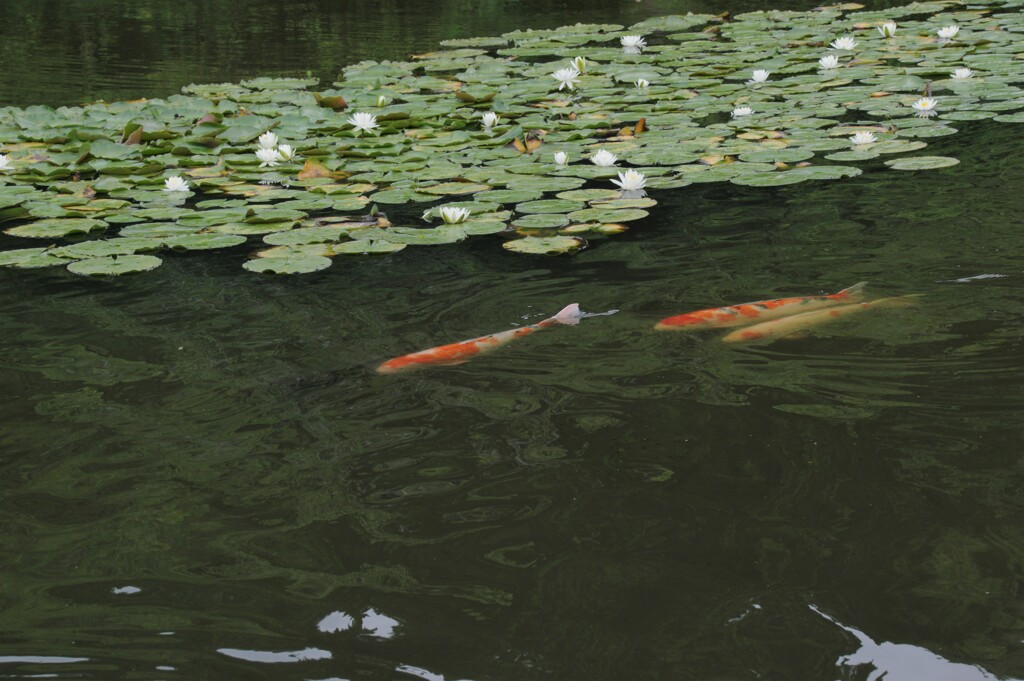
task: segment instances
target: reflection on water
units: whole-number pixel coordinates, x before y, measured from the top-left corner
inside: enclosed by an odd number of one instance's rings
[[[811,609],[832,623],[853,635],[862,645],[853,653],[840,657],[836,663],[836,667],[845,667],[855,673],[859,667],[866,666],[871,669],[866,681],[919,681],[925,679],[929,681],[1000,681],[1000,677],[996,677],[978,666],[952,662],[924,648],[918,646],[885,642],[878,644],[862,632],[837,621],[812,605]],[[1020,681],[1007,677],[1001,677],[1005,681]]]

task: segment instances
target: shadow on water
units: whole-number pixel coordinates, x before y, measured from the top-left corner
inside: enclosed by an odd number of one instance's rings
[[[1021,529],[1022,287],[1019,185],[1014,128],[976,124],[933,150],[963,158],[956,168],[928,173],[873,172],[849,180],[770,190],[697,185],[668,194],[642,225],[569,258],[539,259],[505,254],[496,239],[337,262],[323,273],[293,278],[258,277],[240,270],[238,255],[182,254],[150,273],[113,281],[84,281],[63,271],[1,272],[0,533],[0,674],[18,678],[47,673],[63,678],[380,679],[632,678],[909,679],[903,660],[963,679],[1019,678],[1024,668]],[[805,338],[766,345],[728,346],[715,333],[655,333],[653,323],[671,313],[761,298],[831,292],[863,279],[875,296],[924,293],[919,305],[828,327]],[[577,300],[586,310],[622,309],[620,313],[546,331],[465,365],[380,377],[372,369],[388,357],[539,320]]]

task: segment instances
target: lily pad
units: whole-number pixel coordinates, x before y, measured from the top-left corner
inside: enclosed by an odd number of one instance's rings
[[[506,242],[503,246],[506,250],[524,254],[541,255],[573,254],[586,246],[586,242],[583,238],[568,236],[556,236],[552,237],[526,237]]]
[[[126,256],[93,258],[73,262],[67,266],[68,270],[76,274],[87,276],[115,276],[152,270],[162,264],[161,258],[149,255],[124,255]]]
[[[32,238],[45,238],[49,239],[60,238],[76,234],[86,234],[105,230],[108,224],[101,220],[86,218],[51,218],[4,230],[8,235]]]
[[[221,234],[194,234],[174,236],[163,239],[165,246],[174,250],[186,251],[191,250],[209,250],[232,247],[244,243],[247,239],[242,235]]]
[[[255,258],[244,263],[243,267],[249,271],[266,274],[299,274],[316,272],[330,267],[331,259],[323,256],[303,254],[293,254],[279,257]]]
[[[951,157],[931,156],[923,156],[919,157],[904,157],[886,161],[885,164],[890,167],[897,170],[926,170],[949,167],[958,164],[959,160]]]

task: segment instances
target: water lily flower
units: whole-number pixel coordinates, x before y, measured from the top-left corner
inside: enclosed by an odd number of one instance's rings
[[[461,207],[450,207],[446,206],[440,208],[439,212],[442,219],[446,224],[455,224],[464,222],[468,218],[471,213],[469,209]]]
[[[733,109],[731,113],[732,117],[734,118],[752,115],[754,112],[752,108],[748,106],[741,106]]]
[[[922,97],[910,105],[917,111],[917,116],[926,118],[934,115],[937,113],[935,109],[938,103],[937,98],[927,97]]]
[[[347,123],[353,126],[357,130],[367,133],[378,127],[376,115],[364,112],[358,112],[347,118]]]
[[[10,161],[6,154],[0,154],[0,171],[7,171],[10,167]]]
[[[853,50],[857,44],[853,37],[849,36],[845,36],[835,39],[830,45],[833,49],[842,50]]]
[[[640,35],[629,35],[620,37],[620,45],[627,50],[634,50],[638,52],[646,47],[646,43],[644,37]]]
[[[875,143],[877,139],[873,132],[865,131],[859,131],[849,138],[853,145],[862,145]]]
[[[643,189],[646,183],[646,179],[644,175],[637,171],[631,169],[624,172],[618,173],[618,180],[614,179],[610,181],[625,191],[634,191]]]
[[[949,25],[938,29],[937,33],[940,39],[950,41],[955,38],[959,31],[959,26],[955,25]]]
[[[278,145],[277,151],[279,158],[283,161],[290,161],[294,159],[296,155],[296,151],[291,145],[285,144]]]
[[[649,81],[643,78],[640,78],[634,83],[637,88],[642,89],[646,89],[650,85]]]
[[[189,191],[189,183],[180,176],[173,176],[166,179],[163,191],[170,192],[185,192]]]
[[[963,80],[968,79],[972,77],[974,73],[971,68],[962,67],[954,70],[951,74],[950,78],[957,80]]]
[[[575,57],[572,61],[572,67],[576,69],[580,73],[585,72],[587,62],[586,58],[581,55]]]
[[[617,161],[617,157],[607,150],[601,149],[590,157],[591,162],[597,166],[606,167],[614,166]]]
[[[497,123],[499,119],[499,115],[492,111],[490,111],[482,114],[482,121],[485,131],[490,132],[492,127]]]
[[[581,73],[573,67],[560,69],[555,71],[552,76],[559,84],[558,90],[561,91],[564,87],[570,90],[575,89]]]
[[[390,102],[389,98],[383,95],[379,95],[376,101],[377,107],[383,107],[387,106]]]
[[[897,25],[895,21],[890,21],[877,28],[883,38],[890,38],[894,36],[897,30]]]
[[[267,131],[259,136],[258,140],[258,144],[261,149],[272,149],[276,147],[278,143],[278,137],[274,132]]]
[[[839,61],[836,55],[829,54],[820,58],[818,62],[820,69],[829,70],[837,68],[839,65]]]
[[[770,75],[770,71],[763,69],[757,69],[752,72],[752,77],[748,84],[759,84],[767,81]]]
[[[279,165],[281,161],[281,157],[277,149],[260,148],[255,152],[257,157],[261,162],[259,167],[274,166]]]
[[[568,162],[568,157],[567,153],[563,151],[559,151],[554,153],[554,160],[555,164],[559,166],[565,166]]]

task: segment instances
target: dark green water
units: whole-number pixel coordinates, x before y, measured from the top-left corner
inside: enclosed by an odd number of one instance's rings
[[[979,122],[931,145],[930,153],[959,156],[961,166],[923,174],[872,168],[851,180],[768,190],[702,185],[663,194],[647,222],[565,260],[506,255],[494,239],[339,262],[324,273],[293,278],[260,277],[241,271],[239,253],[171,256],[155,272],[114,281],[86,281],[60,270],[0,271],[0,543],[0,676],[82,679],[793,679],[866,679],[878,667],[889,681],[1024,678],[1024,446],[1024,275],[1019,127]],[[356,3],[134,3],[132,31],[107,18],[120,3],[97,2],[91,31],[60,3],[13,2],[0,7],[27,27],[38,21],[124,42],[140,70],[88,69],[66,41],[5,25],[3,89],[15,104],[166,93],[191,80],[222,80],[272,72],[275,55],[292,55],[282,71],[429,49],[439,38],[593,20],[628,22],[653,14],[707,7],[671,3],[442,3],[427,17],[420,4]],[[876,296],[924,293],[918,305],[850,320],[819,335],[762,346],[727,346],[715,335],[662,334],[649,329],[667,314],[767,297],[835,291],[862,279]],[[392,356],[540,319],[577,300],[587,310],[621,312],[546,331],[465,365],[395,377],[377,376],[372,367]],[[17,41],[37,40],[55,74],[81,87],[54,94],[53,80],[29,78],[30,60]],[[245,17],[233,33],[217,23],[213,11]],[[267,32],[295,22],[302,39]],[[175,49],[203,58],[153,61]]]

